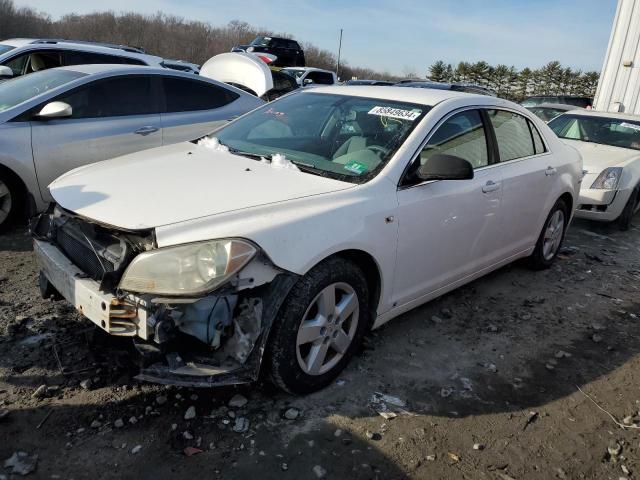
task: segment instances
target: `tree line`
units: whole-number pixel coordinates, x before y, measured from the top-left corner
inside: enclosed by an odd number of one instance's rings
[[[574,70],[569,67],[564,67],[557,61],[552,61],[538,69],[525,68],[518,70],[512,66],[500,65],[493,66],[484,61],[472,63],[466,62],[461,62],[455,67],[441,60],[432,64],[429,68],[428,78],[433,81],[444,82],[465,82],[484,86],[494,91],[498,96],[519,102],[524,98],[531,95],[576,95],[594,97],[600,73],[593,71]]]
[[[107,11],[80,15],[71,13],[54,20],[47,14],[28,7],[16,7],[13,0],[0,0],[0,40],[15,37],[58,38],[113,43],[141,47],[151,54],[167,58],[189,61],[200,65],[216,54],[227,52],[236,44],[247,44],[259,35],[267,35],[294,38],[285,32],[273,32],[265,28],[257,28],[245,22],[235,20],[223,26],[215,26],[207,22],[188,20],[181,17],[162,13],[147,15],[132,12],[118,13]],[[338,57],[332,52],[317,47],[310,43],[301,41],[308,65],[335,71]],[[389,73],[353,66],[341,59],[340,75],[344,80],[354,77],[393,80],[397,78]]]

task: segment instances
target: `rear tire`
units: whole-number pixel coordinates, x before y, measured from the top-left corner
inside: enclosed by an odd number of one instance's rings
[[[366,280],[361,270],[351,261],[337,257],[326,260],[315,267],[297,282],[288,295],[271,330],[266,357],[266,367],[272,382],[281,389],[293,394],[306,394],[323,388],[331,383],[345,367],[357,349],[370,326],[369,295]]]
[[[13,224],[24,205],[22,190],[19,184],[12,176],[8,175],[0,170],[0,232],[5,231]]]
[[[550,267],[555,259],[562,244],[568,223],[569,217],[568,207],[562,199],[559,199],[551,210],[545,222],[533,252],[528,260],[530,268],[537,270],[545,269]]]
[[[622,231],[626,231],[630,228],[635,211],[636,207],[637,207],[640,200],[640,185],[637,185],[632,192],[621,214],[616,221],[620,230]]]

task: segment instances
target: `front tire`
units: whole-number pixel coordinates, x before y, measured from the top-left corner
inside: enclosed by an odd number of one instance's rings
[[[630,228],[633,217],[637,207],[640,200],[640,185],[637,185],[632,192],[621,214],[616,221],[620,230],[622,231],[626,231]]]
[[[549,268],[555,259],[564,239],[565,232],[568,225],[569,215],[568,207],[562,199],[559,199],[551,210],[545,222],[533,252],[529,258],[529,265],[532,269],[539,270]]]
[[[273,383],[289,393],[304,394],[318,390],[330,384],[344,368],[357,349],[370,326],[369,295],[367,283],[361,270],[351,261],[335,257],[320,263],[298,281],[289,294],[271,330],[266,359],[268,372]]]

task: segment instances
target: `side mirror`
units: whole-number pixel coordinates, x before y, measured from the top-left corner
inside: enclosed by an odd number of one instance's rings
[[[72,116],[72,107],[67,103],[58,101],[54,101],[46,104],[40,111],[36,116],[36,118],[41,119],[46,119],[67,118]]]
[[[421,165],[417,172],[418,178],[424,181],[433,180],[465,180],[474,178],[474,172],[472,164],[464,159],[456,156],[444,154],[435,154],[430,156],[424,165]]]
[[[11,78],[15,75],[13,75],[13,71],[10,67],[4,66],[0,66],[0,78],[5,78],[3,79]]]
[[[305,85],[309,85],[314,83],[315,82],[311,79],[308,78],[304,79],[303,84]]]

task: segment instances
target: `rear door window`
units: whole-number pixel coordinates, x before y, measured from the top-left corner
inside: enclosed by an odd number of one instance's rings
[[[237,93],[219,86],[198,80],[191,80],[173,77],[164,77],[162,81],[163,83],[166,108],[167,113],[208,110],[222,107],[236,100],[239,96]]]
[[[152,114],[158,111],[153,93],[152,77],[140,76],[132,76],[130,77],[120,77],[97,81],[72,93],[56,99],[68,103],[72,108],[72,118],[95,118],[140,115]]]
[[[487,110],[488,117],[493,128],[498,146],[500,161],[503,162],[533,155],[536,153],[534,146],[534,140],[532,136],[528,121],[524,116],[509,111],[501,110]]]

